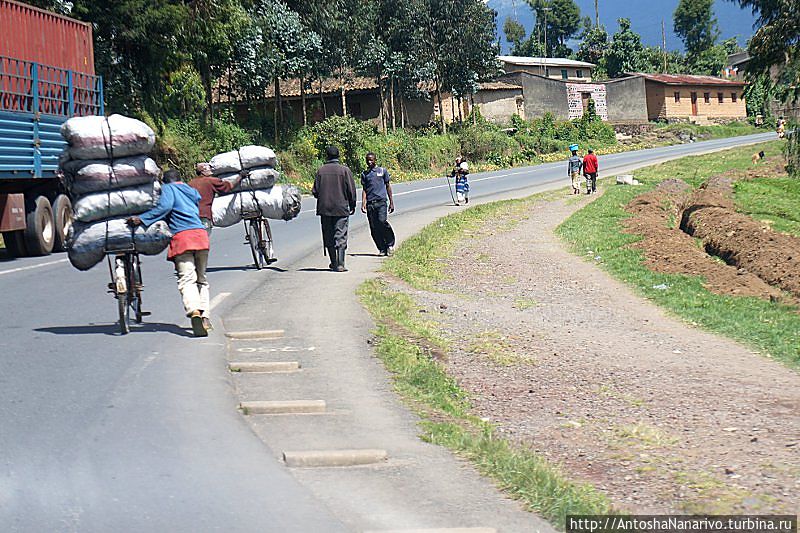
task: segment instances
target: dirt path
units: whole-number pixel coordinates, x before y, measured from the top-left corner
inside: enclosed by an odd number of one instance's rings
[[[588,481],[609,494],[617,507],[634,512],[798,512],[800,508],[800,374],[728,340],[697,330],[669,316],[597,268],[591,254],[584,260],[569,253],[552,232],[557,225],[588,201],[585,197],[578,202],[565,199],[535,205],[528,217],[511,230],[494,232],[486,230],[467,239],[447,266],[452,279],[443,288],[447,294],[411,291],[425,312],[452,334],[453,346],[447,368],[473,396],[476,414],[497,423],[504,434],[563,465],[571,477]]]

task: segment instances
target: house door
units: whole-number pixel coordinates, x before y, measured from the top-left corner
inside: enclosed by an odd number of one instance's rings
[[[697,98],[697,93],[692,91],[691,96],[692,115],[697,117],[698,113]]]
[[[593,95],[589,92],[582,92],[581,95],[583,112],[586,113],[588,110],[589,105],[589,101]]]

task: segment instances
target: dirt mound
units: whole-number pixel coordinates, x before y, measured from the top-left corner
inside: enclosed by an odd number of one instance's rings
[[[681,220],[681,229],[690,235],[702,239],[705,251],[724,260],[729,265],[754,274],[769,284],[791,293],[796,297],[800,297],[800,239],[773,231],[767,226],[746,215],[735,212],[732,208],[714,204],[719,196],[719,190],[708,189],[697,191],[693,202],[684,210]]]
[[[698,275],[704,278],[704,285],[708,290],[720,294],[739,296],[752,296],[767,299],[781,298],[781,293],[757,276],[728,265],[710,256],[693,238],[682,231],[678,226],[684,207],[694,199],[689,185],[682,181],[671,179],[663,182],[653,190],[636,197],[625,208],[633,216],[624,222],[626,233],[642,236],[643,240],[632,245],[644,252],[646,265],[653,271],[677,274]],[[729,188],[732,181],[721,177],[715,182],[720,184],[712,188],[713,194],[709,193],[705,200],[716,206],[723,202],[731,202],[719,191],[726,182]]]

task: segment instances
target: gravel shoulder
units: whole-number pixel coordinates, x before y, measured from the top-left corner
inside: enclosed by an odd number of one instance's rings
[[[709,512],[798,513],[800,502],[800,375],[734,342],[690,327],[636,294],[592,264],[603,259],[592,254],[583,259],[572,255],[554,234],[555,227],[593,198],[564,197],[535,204],[523,221],[504,220],[466,236],[445,266],[449,279],[435,291],[419,291],[391,278],[392,288],[411,294],[427,317],[436,321],[452,343],[446,369],[472,397],[475,414],[493,422],[508,439],[542,454],[574,477],[606,492],[619,509],[638,513]]]

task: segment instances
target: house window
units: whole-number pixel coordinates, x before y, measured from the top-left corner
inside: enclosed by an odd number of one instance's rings
[[[676,103],[680,103],[680,92],[676,91],[675,93],[674,91],[674,102]]]
[[[568,79],[568,70],[566,69],[561,69],[561,78],[565,80]]]
[[[710,102],[710,93],[706,92],[705,94],[704,92],[704,102],[705,104],[709,104]]]
[[[583,70],[577,69],[576,72],[576,77],[581,78],[583,78]]]
[[[732,92],[731,95],[732,102],[737,102],[737,94],[736,92]]]
[[[720,92],[717,93],[718,103],[722,104],[723,102],[724,104],[724,93]]]

